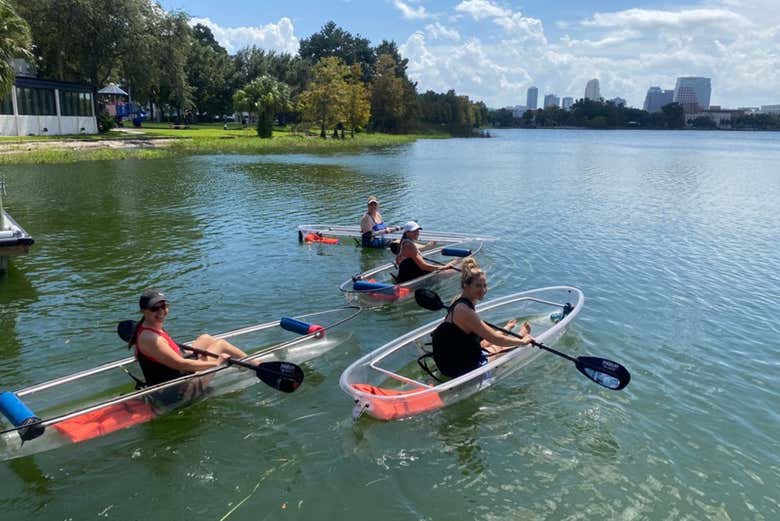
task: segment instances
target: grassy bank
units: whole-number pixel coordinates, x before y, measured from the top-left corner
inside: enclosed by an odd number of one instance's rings
[[[145,159],[189,155],[216,154],[258,154],[311,153],[315,154],[349,152],[406,144],[421,138],[444,138],[446,135],[399,135],[358,133],[353,139],[347,135],[345,139],[322,139],[316,134],[293,133],[288,129],[276,130],[272,139],[259,139],[254,129],[232,124],[225,130],[221,124],[192,125],[186,128],[175,128],[168,124],[149,123],[138,129],[123,129],[99,135],[0,137],[0,164],[63,163],[82,161],[132,158]]]

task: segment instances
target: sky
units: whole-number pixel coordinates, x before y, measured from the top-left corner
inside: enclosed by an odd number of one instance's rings
[[[537,86],[540,104],[545,93],[582,98],[587,80],[598,78],[603,98],[623,97],[630,106],[642,107],[646,91],[651,86],[673,89],[678,76],[702,76],[712,78],[711,104],[732,108],[780,103],[780,10],[778,0],[631,1],[599,0],[518,1],[500,0],[225,0],[159,0],[164,9],[184,11],[191,16],[191,23],[208,25],[221,45],[231,53],[248,46],[296,54],[300,40],[318,32],[330,19],[354,35],[360,35],[376,46],[383,40],[395,41],[404,57],[409,59],[408,76],[417,83],[418,92],[453,90],[495,108],[525,104],[527,87]]]

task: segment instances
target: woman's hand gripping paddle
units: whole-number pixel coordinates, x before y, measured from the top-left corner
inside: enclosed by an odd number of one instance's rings
[[[254,370],[259,379],[271,387],[280,391],[288,393],[294,392],[300,385],[305,377],[301,367],[291,363],[278,361],[261,363],[256,365],[236,358],[230,358],[226,361],[231,365],[236,365]],[[118,323],[117,332],[122,340],[129,342],[133,334],[136,322],[132,320],[126,320]],[[180,348],[205,356],[218,358],[218,354],[190,346],[185,344],[177,343]]]
[[[533,340],[532,345],[573,362],[580,373],[602,386],[612,390],[620,390],[627,386],[630,381],[630,372],[623,366],[613,361],[603,358],[583,356],[575,358]],[[434,291],[424,288],[415,290],[415,299],[418,305],[432,311],[437,311],[446,307],[438,295]],[[522,339],[520,335],[485,321],[488,326],[512,336]]]

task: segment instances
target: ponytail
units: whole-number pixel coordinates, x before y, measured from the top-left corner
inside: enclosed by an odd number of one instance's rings
[[[138,331],[140,327],[144,322],[144,317],[142,317],[135,325],[133,329],[133,333],[128,342],[128,349],[132,348],[133,345],[136,344],[138,333]]]

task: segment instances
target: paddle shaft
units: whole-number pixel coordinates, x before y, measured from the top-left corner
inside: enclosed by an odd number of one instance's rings
[[[428,262],[444,266],[446,264],[442,262],[432,259],[424,259]],[[448,266],[444,269],[451,269],[460,272],[462,272],[462,270],[463,269],[452,266]]]
[[[201,355],[217,358],[221,355],[209,351],[193,347],[186,344],[176,343],[181,349],[185,349]],[[232,357],[227,359],[230,364],[245,367],[255,370],[258,366]]]

